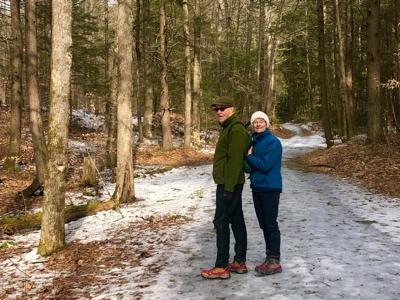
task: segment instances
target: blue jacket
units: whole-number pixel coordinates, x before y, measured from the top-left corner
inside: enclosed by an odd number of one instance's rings
[[[253,154],[246,157],[247,161],[253,165],[256,169],[255,173],[250,174],[250,186],[253,190],[266,191],[275,191],[282,192],[282,178],[281,174],[282,156],[282,145],[279,139],[272,134],[268,128],[263,132],[258,134],[254,134],[252,138],[253,150]]]

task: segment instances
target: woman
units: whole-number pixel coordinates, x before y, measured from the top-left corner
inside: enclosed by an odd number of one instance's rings
[[[282,178],[281,174],[282,154],[282,146],[280,140],[271,133],[269,129],[270,123],[268,116],[261,111],[257,111],[250,117],[254,132],[252,139],[252,146],[248,151],[247,161],[255,167],[255,172],[250,175],[250,177],[254,206],[260,228],[262,229],[265,241],[266,253],[266,257],[265,262],[255,268],[257,276],[271,275],[282,271],[280,260],[280,252],[281,236],[277,220],[280,195],[282,191]]]

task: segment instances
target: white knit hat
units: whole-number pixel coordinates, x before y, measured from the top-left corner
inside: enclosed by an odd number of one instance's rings
[[[260,111],[257,111],[253,113],[251,117],[251,121],[252,125],[253,123],[256,119],[260,118],[265,120],[267,126],[265,127],[269,128],[270,124],[269,118],[268,117],[264,112]]]

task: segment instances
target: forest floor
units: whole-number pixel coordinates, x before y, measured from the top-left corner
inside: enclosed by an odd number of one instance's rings
[[[354,139],[346,143],[339,144],[329,149],[321,149],[304,154],[296,160],[307,170],[314,172],[320,172],[343,178],[357,185],[365,187],[372,192],[395,198],[400,198],[400,140],[392,140],[386,144],[371,146],[364,146],[361,140]],[[33,152],[30,139],[28,114],[24,111],[23,118],[22,145],[21,165],[24,169],[16,175],[1,169],[7,154],[9,122],[9,108],[0,107],[0,217],[26,214],[33,208],[40,206],[43,199],[42,194],[25,200],[20,192],[30,184],[34,178],[34,167]],[[163,151],[157,144],[139,148],[135,151],[135,164],[145,166],[192,166],[208,164],[212,163],[212,154],[179,148],[171,151]],[[70,129],[70,139],[91,145],[91,155],[95,157],[96,161],[100,162],[104,154],[106,135],[100,131],[86,129],[73,124]],[[67,191],[83,190],[84,186],[79,182],[82,175],[82,164],[85,154],[80,151],[70,151],[68,154],[69,166],[67,185]],[[95,244],[90,243],[86,245],[71,243],[61,254],[56,253],[51,258],[50,263],[57,263],[59,269],[61,265],[69,266],[71,263],[67,258],[66,252],[73,253],[78,247],[80,252],[92,256],[99,251]],[[272,126],[271,131],[277,136],[283,139],[291,137],[293,133],[289,132],[278,126]],[[68,294],[68,285],[76,282],[77,278],[69,277],[70,283],[66,280],[63,284],[65,293]],[[0,251],[24,251],[24,249],[5,249]],[[110,253],[110,259],[115,263],[117,258]],[[43,296],[50,294],[44,290]],[[104,252],[101,257],[106,260]],[[79,277],[81,281],[86,277]],[[14,291],[6,291],[12,294]]]

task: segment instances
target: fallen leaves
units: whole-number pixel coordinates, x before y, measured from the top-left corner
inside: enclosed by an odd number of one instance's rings
[[[372,192],[395,198],[400,198],[400,175],[399,171],[400,165],[400,149],[398,144],[363,145],[351,143],[333,147],[329,149],[321,149],[308,153],[302,155],[299,159],[302,164],[309,167],[316,166],[333,166],[330,168],[317,168],[313,167],[312,171],[331,174],[335,176],[347,178],[351,181],[368,189]]]

